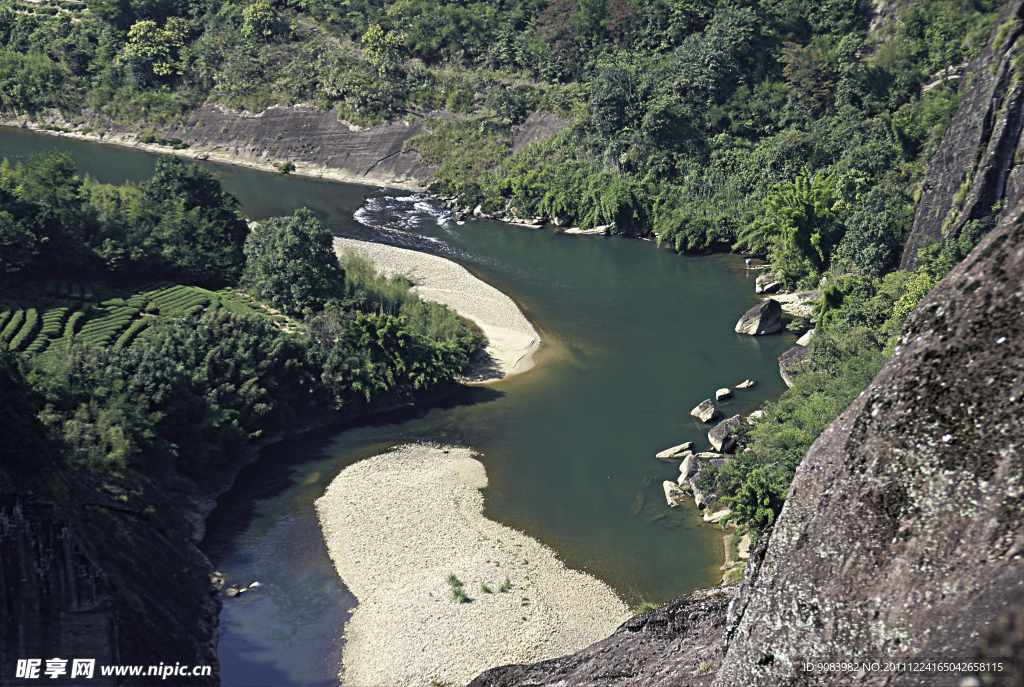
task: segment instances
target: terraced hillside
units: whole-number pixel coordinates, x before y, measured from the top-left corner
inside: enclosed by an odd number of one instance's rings
[[[287,318],[273,313],[246,295],[229,288],[215,291],[163,281],[143,285],[131,290],[112,289],[83,283],[52,280],[41,289],[26,288],[16,301],[0,302],[0,342],[16,351],[30,354],[36,364],[47,366],[62,343],[77,337],[93,345],[118,349],[134,346],[145,329],[161,319],[187,316],[201,311],[225,309],[236,314],[255,314],[273,319],[278,326],[287,325]]]

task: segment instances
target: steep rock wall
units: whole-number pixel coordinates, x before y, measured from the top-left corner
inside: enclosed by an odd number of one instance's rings
[[[169,684],[158,677],[102,678],[100,665],[210,665],[211,676],[188,677],[188,685],[219,685],[216,645],[219,604],[211,582],[209,561],[193,545],[194,530],[182,513],[194,491],[180,478],[172,477],[159,486],[143,478],[132,486],[100,481],[88,474],[71,472],[64,475],[65,506],[31,492],[23,492],[0,470],[0,620],[4,631],[0,640],[0,685],[22,684],[15,676],[18,659],[96,658],[96,674],[89,684]],[[54,679],[43,677],[47,684],[83,684],[67,675]]]
[[[919,249],[936,240],[958,236],[965,223],[978,219],[988,227],[994,226],[1003,211],[1016,205],[1024,193],[1024,141],[1021,134],[1024,117],[1024,67],[1020,65],[1018,41],[1024,31],[1024,0],[1011,0],[1000,15],[987,46],[970,66],[969,87],[937,151],[929,162],[911,233],[901,261],[901,269],[914,269]]]
[[[1024,598],[1024,288],[1024,203],[1020,203],[911,314],[893,357],[859,399],[818,438],[800,465],[760,566],[752,566],[743,585],[730,632],[732,639],[715,685],[876,684],[848,678],[818,677],[802,672],[800,661],[898,658],[971,659],[989,627],[1011,604]],[[887,684],[932,685],[932,678],[905,676]]]
[[[630,619],[609,637],[575,654],[535,664],[499,667],[485,672],[470,683],[469,687],[499,687],[556,685],[560,687],[640,686],[647,687],[698,687],[710,685],[723,657],[722,637],[728,605],[734,597],[737,585],[730,585],[687,595]]]

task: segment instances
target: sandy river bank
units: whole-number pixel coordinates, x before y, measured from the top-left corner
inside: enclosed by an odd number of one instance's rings
[[[522,533],[484,518],[481,489],[487,485],[486,471],[470,449],[414,443],[359,462],[343,470],[316,504],[329,552],[344,583],[360,602],[346,628],[342,681],[348,687],[466,683],[486,668],[513,663],[530,663],[572,653],[610,634],[630,615],[626,606],[605,583],[565,567],[550,549]],[[470,600],[463,604],[453,598],[449,575],[457,577]]]

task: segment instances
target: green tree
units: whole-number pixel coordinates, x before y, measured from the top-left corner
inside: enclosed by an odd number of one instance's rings
[[[273,26],[276,19],[276,14],[269,0],[258,0],[242,10],[243,21],[242,34],[249,38],[260,37],[265,43],[273,34]]]
[[[364,57],[369,60],[377,72],[380,78],[385,79],[397,69],[399,56],[398,49],[401,43],[393,34],[384,32],[379,24],[371,24],[362,36],[363,52]]]
[[[793,182],[778,186],[763,202],[764,215],[751,224],[743,233],[736,247],[771,256],[773,262],[789,266],[788,273],[784,275],[788,281],[795,281],[804,276],[808,266],[821,272],[828,266],[832,251],[843,233],[838,220],[833,178],[818,174],[812,179],[800,176]]]
[[[147,20],[138,21],[128,30],[128,41],[125,47],[125,54],[145,65],[150,75],[167,76],[175,73],[182,74],[178,69],[178,52],[185,44],[189,30],[187,21],[178,17],[170,17],[161,29],[155,21]]]
[[[296,211],[292,217],[272,218],[256,225],[245,242],[246,264],[243,281],[255,297],[268,302],[290,315],[301,316],[308,312],[316,312],[332,301],[340,300],[344,294],[344,273],[334,252],[332,235],[308,209],[303,208]]]
[[[723,498],[724,502],[735,514],[739,520],[760,531],[775,521],[783,506],[785,499],[785,491],[771,478],[769,469],[761,468],[752,471],[733,497]]]
[[[212,286],[235,283],[240,279],[245,260],[243,246],[248,233],[246,222],[237,214],[238,200],[223,190],[220,183],[211,172],[173,156],[162,156],[157,160],[155,173],[142,187],[142,198],[148,206],[152,224],[152,233],[141,242],[157,241],[161,261],[196,283]]]

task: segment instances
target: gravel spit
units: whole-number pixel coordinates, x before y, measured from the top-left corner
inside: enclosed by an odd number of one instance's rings
[[[501,665],[535,662],[573,653],[611,634],[630,615],[627,607],[606,584],[588,575],[567,569],[550,549],[522,533],[484,518],[482,490],[488,484],[485,470],[471,449],[425,444],[409,444],[346,467],[315,503],[330,555],[341,577],[360,603],[346,626],[341,677],[344,687],[424,686],[432,683],[464,685],[484,670]],[[453,599],[449,576],[454,574],[471,600],[463,604]],[[507,578],[511,588],[500,591]]]
[[[340,238],[334,238],[335,251],[350,250],[370,260],[387,275],[400,274],[408,278],[416,285],[414,289],[423,299],[442,303],[475,322],[486,335],[488,342],[485,352],[485,361],[465,381],[480,383],[497,381],[507,376],[524,372],[534,366],[533,355],[540,343],[540,337],[513,300],[497,289],[475,277],[464,268],[451,260],[412,250],[376,243]]]

